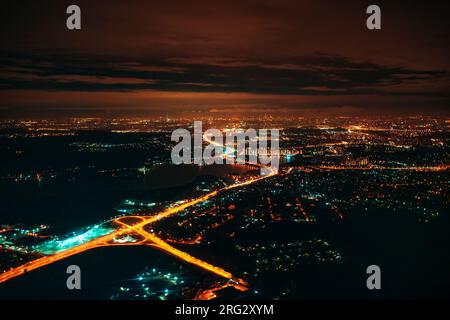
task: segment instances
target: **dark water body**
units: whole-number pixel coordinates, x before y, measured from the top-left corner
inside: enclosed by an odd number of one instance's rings
[[[95,176],[83,177],[74,181],[31,181],[19,183],[2,181],[0,185],[1,194],[0,199],[0,224],[18,224],[33,225],[38,224],[63,225],[67,227],[80,227],[106,219],[117,213],[113,209],[127,199],[136,199],[155,202],[180,200],[189,191],[186,187],[197,178],[206,175],[226,178],[229,173],[241,172],[244,170],[231,166],[211,166],[199,167],[192,165],[175,166],[171,165],[163,165],[153,169],[144,176],[114,178],[106,176]]]

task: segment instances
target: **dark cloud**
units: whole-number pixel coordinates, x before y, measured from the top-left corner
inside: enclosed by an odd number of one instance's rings
[[[369,94],[392,95],[429,95],[448,96],[448,91],[426,90],[409,92],[405,89],[419,81],[424,89],[427,83],[435,87],[437,82],[448,82],[448,73],[443,70],[421,70],[405,67],[391,67],[364,61],[355,61],[345,57],[321,54],[285,59],[282,63],[275,61],[261,61],[212,57],[199,59],[173,58],[160,61],[152,60],[130,61],[126,58],[90,57],[55,57],[48,59],[39,56],[15,57],[3,57],[0,61],[0,87],[6,89],[25,89],[55,91],[123,91],[153,90],[183,92],[209,92],[308,95],[352,95]]]

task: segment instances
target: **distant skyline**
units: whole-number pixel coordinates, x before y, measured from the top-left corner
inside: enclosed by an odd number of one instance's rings
[[[217,1],[76,1],[82,12],[82,31],[68,31],[65,26],[67,1],[7,1],[3,6],[0,57],[0,117],[32,115],[102,115],[106,112],[125,114],[207,112],[227,112],[231,114],[260,113],[296,113],[304,115],[343,114],[450,114],[450,67],[449,50],[450,28],[448,4],[423,1],[376,1],[382,11],[382,30],[371,31],[366,28],[366,9],[372,2],[355,0],[338,3],[330,1],[247,1],[243,2]]]

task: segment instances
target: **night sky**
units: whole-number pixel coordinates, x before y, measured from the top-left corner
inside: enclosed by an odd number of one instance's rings
[[[321,0],[275,1],[53,1],[12,1],[2,1],[0,61],[0,116],[39,111],[43,114],[56,110],[62,114],[79,110],[100,113],[104,110],[137,110],[181,112],[192,110],[235,113],[247,112],[317,114],[348,114],[449,113],[450,93],[450,27],[450,5],[433,1],[325,1]],[[82,13],[82,31],[69,31],[66,27],[66,7],[71,4],[80,5]],[[382,30],[371,31],[366,28],[366,7],[377,3],[382,9]]]

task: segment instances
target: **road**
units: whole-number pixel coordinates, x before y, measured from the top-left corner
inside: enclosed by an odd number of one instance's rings
[[[180,250],[175,248],[153,234],[143,230],[148,225],[176,214],[190,207],[208,200],[225,191],[244,186],[249,185],[278,174],[278,171],[272,167],[264,166],[269,170],[267,175],[257,177],[253,178],[227,186],[221,189],[210,192],[204,195],[150,216],[125,216],[112,220],[120,227],[116,231],[63,251],[52,255],[42,257],[31,261],[0,274],[0,284],[16,277],[21,276],[31,271],[48,265],[94,248],[119,245],[152,245],[184,261],[197,266],[224,278],[231,280],[237,289],[242,290],[247,284],[244,280],[236,278],[230,273],[219,267],[210,264],[194,257]],[[114,240],[125,235],[134,235],[141,235],[144,239],[138,242],[120,243],[114,242]],[[142,221],[135,224],[127,224],[122,221],[127,218],[136,218]],[[261,167],[264,165],[253,163],[249,164]]]

